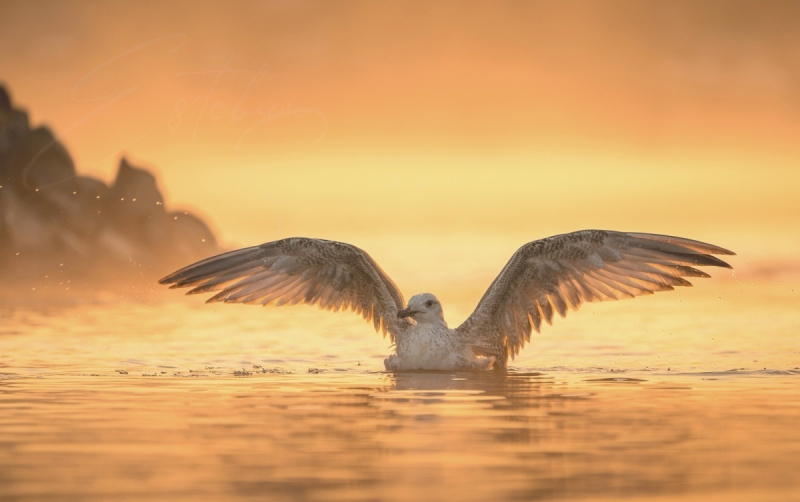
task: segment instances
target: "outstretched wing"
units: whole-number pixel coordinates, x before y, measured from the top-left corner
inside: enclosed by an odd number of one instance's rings
[[[585,230],[529,242],[519,249],[491,285],[472,314],[457,330],[478,353],[495,356],[500,361],[516,356],[533,330],[539,331],[543,320],[551,325],[554,311],[564,317],[568,308],[576,309],[584,302],[624,299],[672,289],[676,286],[692,286],[684,277],[710,277],[694,266],[732,267],[712,254],[733,255],[732,251],[693,240],[660,235],[593,230]]]
[[[177,271],[159,280],[160,284],[172,284],[171,288],[191,287],[187,294],[219,292],[206,301],[268,305],[293,305],[301,302],[334,311],[350,309],[361,315],[368,321],[372,321],[376,330],[388,331],[392,340],[409,325],[408,319],[398,319],[397,312],[403,308],[404,300],[396,285],[368,254],[355,246],[339,242],[306,238],[289,238],[226,253],[201,261]]]

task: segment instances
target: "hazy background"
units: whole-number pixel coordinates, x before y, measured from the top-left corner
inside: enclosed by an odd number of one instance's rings
[[[0,132],[0,230],[0,500],[226,501],[260,500],[481,500],[800,501],[800,335],[800,2],[754,1],[232,1],[0,1],[0,82],[37,125],[46,123],[74,160],[78,175],[101,178],[99,199],[60,184],[31,193],[9,184]],[[695,281],[696,287],[629,301],[588,304],[534,336],[507,374],[381,373],[392,346],[350,313],[213,304],[154,283],[181,264],[139,259],[116,245],[110,276],[85,280],[103,268],[91,253],[74,269],[59,256],[53,271],[36,269],[40,255],[2,245],[6,219],[32,227],[19,207],[32,207],[47,229],[66,213],[67,203],[87,196],[99,221],[85,241],[121,242],[125,229],[156,250],[180,250],[179,234],[151,229],[180,228],[187,211],[207,221],[224,247],[245,246],[295,235],[343,240],[366,248],[408,296],[428,290],[441,298],[450,327],[458,326],[517,247],[532,239],[587,228],[663,233],[698,239],[734,250],[733,269],[706,269],[714,277]],[[188,233],[196,246],[216,244],[208,233]],[[145,182],[119,184],[118,170]],[[119,230],[117,241],[97,238],[109,229]]]
[[[17,106],[28,107],[33,123],[48,123],[75,159],[78,171],[111,181],[121,154],[155,170],[171,204],[201,212],[227,246],[249,245],[295,234],[351,241],[368,249],[398,281],[407,296],[413,293],[403,275],[452,268],[434,280],[445,284],[468,265],[490,278],[520,243],[586,227],[674,234],[708,241],[738,251],[738,271],[773,278],[780,269],[798,272],[800,201],[800,3],[771,1],[571,2],[562,0],[530,2],[148,2],[0,2],[0,75]]]

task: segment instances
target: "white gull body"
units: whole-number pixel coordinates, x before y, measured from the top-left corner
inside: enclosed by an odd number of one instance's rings
[[[494,357],[484,357],[476,355],[457,332],[449,328],[444,318],[441,304],[435,296],[429,293],[424,293],[411,298],[408,303],[408,308],[399,311],[398,316],[411,318],[416,322],[398,336],[395,349],[396,353],[386,358],[384,362],[386,369],[390,371],[438,370],[478,370],[490,368],[494,361]]]
[[[395,345],[395,352],[384,360],[388,371],[504,369],[530,339],[532,331],[539,332],[543,322],[552,323],[555,312],[563,318],[569,309],[576,310],[584,302],[624,299],[692,285],[685,277],[710,277],[697,266],[732,267],[712,254],[733,255],[731,251],[698,241],[664,235],[596,230],[583,230],[529,242],[518,249],[490,286],[469,318],[455,329],[450,329],[444,319],[442,305],[436,297],[428,293],[413,296],[406,306],[399,288],[365,251],[346,243],[311,238],[289,238],[222,254],[196,263],[164,277],[160,282],[173,288],[192,287],[188,294],[216,292],[208,301],[265,305],[308,304],[335,311],[349,309],[372,322],[376,330],[388,335]]]

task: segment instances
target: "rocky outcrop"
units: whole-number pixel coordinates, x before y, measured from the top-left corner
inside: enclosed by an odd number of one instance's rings
[[[67,150],[47,127],[30,128],[27,113],[14,107],[6,90],[0,85],[0,275],[37,276],[56,270],[62,275],[100,276],[134,270],[139,274],[154,278],[175,268],[215,253],[218,249],[215,238],[205,223],[189,213],[168,211],[153,174],[122,159],[114,182],[110,187],[100,180],[79,175]]]

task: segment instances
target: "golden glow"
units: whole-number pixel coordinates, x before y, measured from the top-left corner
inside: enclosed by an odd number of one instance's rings
[[[120,155],[156,171],[170,208],[189,208],[205,217],[226,247],[246,246],[293,235],[350,241],[368,251],[408,296],[428,290],[441,298],[451,328],[462,322],[517,247],[530,240],[589,227],[671,234],[730,248],[735,271],[713,270],[693,287],[634,300],[587,305],[534,335],[508,375],[380,374],[390,344],[350,312],[333,314],[306,307],[269,308],[214,304],[154,285],[160,271],[143,270],[145,287],[124,282],[110,293],[45,277],[30,292],[8,283],[0,293],[0,479],[12,498],[246,500],[268,497],[356,500],[518,499],[619,500],[798,500],[798,298],[800,294],[800,114],[798,6],[789,2],[672,1],[400,2],[317,2],[279,0],[215,2],[0,2],[0,81],[37,124],[48,124],[72,155],[79,173],[112,180]]]
[[[393,238],[398,234],[512,236],[518,242],[582,228],[612,228],[689,236],[733,248],[747,261],[795,257],[800,246],[797,136],[800,124],[789,111],[798,94],[782,55],[797,51],[780,5],[757,14],[776,21],[740,34],[735,20],[750,18],[750,6],[726,7],[729,17],[708,19],[709,4],[670,4],[636,10],[612,2],[574,9],[563,3],[463,8],[459,3],[355,5],[340,9],[299,2],[239,3],[227,7],[187,3],[155,8],[89,4],[17,5],[4,7],[3,76],[16,103],[30,109],[34,121],[50,124],[75,157],[79,171],[110,179],[121,153],[158,171],[171,203],[201,211],[228,245],[245,245],[295,234],[345,239]]]

